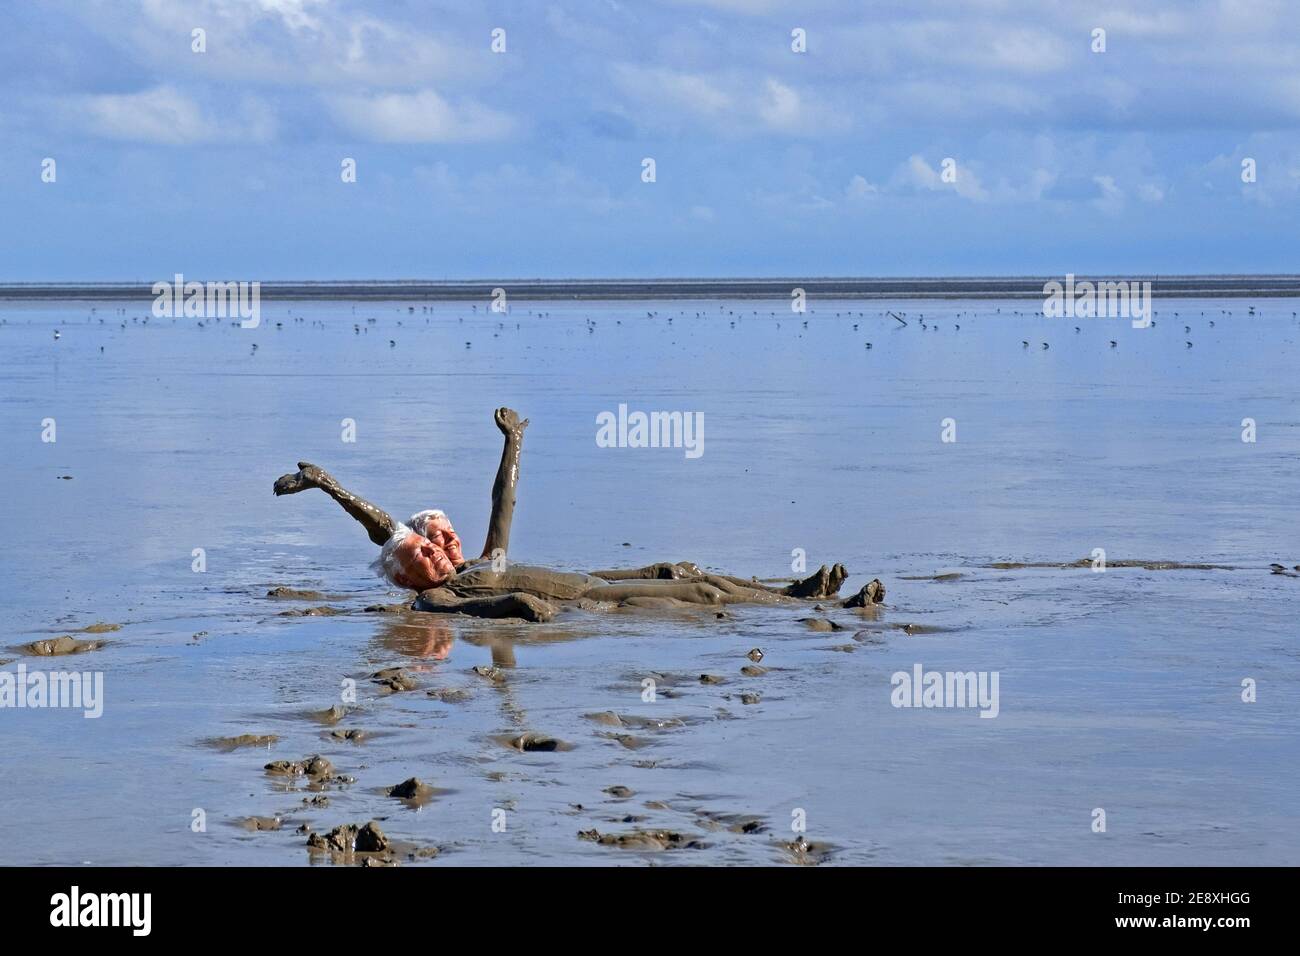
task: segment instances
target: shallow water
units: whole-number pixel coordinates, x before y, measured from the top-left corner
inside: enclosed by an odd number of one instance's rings
[[[1030,302],[819,302],[803,317],[783,303],[515,303],[508,318],[456,305],[268,303],[259,329],[144,318],[148,304],[0,305],[0,428],[8,545],[0,553],[7,668],[102,670],[105,714],[90,721],[75,710],[0,710],[0,814],[10,822],[0,863],[313,863],[296,828],[378,820],[390,837],[442,850],[430,864],[786,863],[797,810],[830,863],[1297,864],[1297,579],[1269,574],[1268,562],[1300,563],[1295,468],[1300,452],[1296,300],[1231,300],[1159,301],[1155,328],[1134,331],[1125,320],[1045,320]],[[500,445],[490,411],[505,403],[529,417],[511,558],[583,569],[685,559],[733,573],[789,577],[793,550],[850,568],[845,596],[878,575],[890,591],[877,620],[848,611],[731,607],[728,616],[571,613],[540,627],[361,610],[404,599],[373,577],[366,535],[322,494],[274,499],[270,483],[305,458],[399,515],[441,506],[472,548],[482,539]],[[999,713],[891,707],[891,674],[923,669],[999,672]],[[596,415],[619,407],[704,413],[704,451],[596,447]],[[262,772],[264,763],[317,753],[357,780],[312,808],[313,792]],[[9,648],[99,621],[123,624],[101,651],[40,660]],[[1112,561],[1135,558],[1232,565],[1232,570],[985,568],[992,561],[1071,562],[1097,548]],[[576,835],[670,828],[704,845],[653,853],[597,845]],[[345,678],[357,680],[358,706],[338,725],[372,732],[363,743],[338,742],[306,714],[339,702]],[[415,811],[380,791],[412,775],[447,791]],[[397,664],[415,673],[421,688],[382,697],[366,675]],[[573,749],[520,754],[496,739],[529,731],[556,736]],[[221,752],[204,741],[238,733],[278,734],[274,747]],[[330,601],[270,601],[274,585],[320,589]],[[349,611],[334,617],[282,616],[281,611],[326,603]],[[652,724],[613,728],[583,716],[608,710]],[[281,830],[249,833],[237,820],[278,814]],[[753,646],[765,650],[765,676],[740,675]],[[828,615],[846,630],[814,633],[798,618]],[[471,671],[495,660],[507,675],[499,685]],[[444,703],[425,691],[463,687],[464,701]],[[941,442],[942,419],[956,419],[957,442]],[[1258,701],[1242,703],[1242,679],[1257,681]],[[1106,833],[1092,833],[1093,808],[1106,809]],[[659,694],[643,702],[642,679],[655,674]],[[44,418],[56,419],[57,442],[41,441]],[[356,442],[342,442],[342,419],[356,420]],[[1258,441],[1241,441],[1246,417],[1257,421]],[[957,580],[916,579],[958,569]],[[728,829],[754,818],[758,833]]]

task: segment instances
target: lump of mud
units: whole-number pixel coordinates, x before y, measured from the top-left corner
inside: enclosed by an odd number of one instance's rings
[[[551,752],[567,750],[571,749],[571,745],[563,741],[545,735],[528,732],[514,737],[507,736],[502,740],[507,746],[522,752]]]
[[[585,714],[584,717],[597,723],[608,726],[623,726],[623,721],[618,714],[612,711],[605,711]]]
[[[501,683],[505,681],[505,673],[501,668],[496,665],[477,665],[472,668],[473,672],[495,683]]]
[[[244,747],[268,747],[277,742],[279,737],[272,734],[257,735],[253,734],[243,734],[235,736],[215,738],[210,742],[217,748],[226,751],[231,751]]]
[[[318,776],[327,776],[333,773],[333,766],[326,758],[316,755],[301,761],[278,760],[268,763],[263,767],[267,772],[274,775],[295,776],[311,775]]]
[[[411,610],[410,605],[405,603],[397,603],[395,604],[374,604],[366,606],[363,611],[367,613],[404,613]]]
[[[842,626],[828,619],[822,618],[802,618],[799,622],[804,624],[811,630],[819,632],[828,632],[842,630]]]
[[[349,728],[347,729],[337,729],[330,732],[329,736],[334,739],[348,742],[359,743],[366,739],[369,735],[367,731],[356,728]]]
[[[346,716],[347,710],[342,705],[336,704],[322,711],[315,711],[310,714],[311,718],[326,724],[335,724]]]
[[[603,792],[613,797],[620,799],[625,799],[634,796],[635,792],[631,788],[621,785],[614,785],[603,789]]]
[[[267,591],[266,597],[271,599],[288,600],[319,601],[324,601],[328,599],[324,593],[311,590],[303,590],[282,586],[277,586]]]
[[[878,579],[874,579],[865,585],[854,595],[842,603],[842,607],[848,608],[859,607],[866,607],[883,603],[885,596],[885,586]]]
[[[866,629],[857,631],[853,635],[853,640],[858,642],[867,644],[880,645],[885,643],[883,635]]]
[[[725,682],[725,678],[719,675],[714,675],[705,673],[700,675],[698,679],[701,684],[712,685],[721,684]]]
[[[238,825],[244,829],[251,831],[268,831],[280,829],[282,822],[279,817],[267,817],[249,816],[238,821]]]
[[[438,700],[444,703],[462,703],[470,699],[472,695],[466,690],[458,688],[439,688],[427,692],[427,696]]]
[[[114,632],[118,631],[122,629],[122,625],[117,623],[98,622],[76,630],[77,633],[81,633],[96,634]]]
[[[416,689],[419,685],[414,676],[408,672],[398,667],[382,669],[370,675],[369,679],[383,690],[392,693]]]
[[[853,644],[841,644],[828,646],[822,649],[833,652],[848,653],[852,653],[857,649],[857,645]]]
[[[349,776],[335,773],[335,769],[329,760],[319,755],[313,755],[301,761],[278,760],[265,765],[264,770],[271,776],[306,777],[312,786],[321,787],[333,783],[353,783],[354,779]]]
[[[742,704],[760,704],[761,698],[759,694],[751,692],[741,693],[740,697]]]
[[[96,650],[103,646],[105,642],[77,640],[68,635],[52,639],[40,640],[24,645],[24,650],[31,654],[38,656],[58,656],[88,652]]]
[[[359,830],[355,842],[355,849],[359,852],[381,852],[389,848],[389,840],[380,828],[374,821],[370,821]]]
[[[322,605],[305,608],[292,609],[279,612],[279,616],[333,616],[345,614],[347,610],[327,605]]]
[[[733,814],[701,809],[692,812],[697,816],[704,827],[711,830],[718,830],[725,829],[729,832],[746,835],[764,832],[768,829],[761,818],[750,815]]]
[[[624,849],[659,852],[674,849],[702,849],[705,845],[696,839],[673,831],[663,830],[636,830],[619,834],[602,834],[594,829],[586,831],[579,831],[578,835],[580,839],[591,841],[603,846],[612,846]]]
[[[769,672],[769,669],[755,664],[756,665],[746,665],[741,667],[740,671],[744,676],[755,677],[761,676]]]
[[[334,856],[349,858],[355,853],[381,855],[362,861],[362,865],[395,865],[396,860],[392,859],[391,843],[375,821],[371,821],[363,826],[348,824],[337,826],[324,835],[312,833],[308,836],[307,845],[310,850],[327,852]]]
[[[347,854],[353,852],[358,829],[356,825],[344,824],[334,828],[324,835],[317,833],[310,833],[307,842],[307,846],[312,849],[326,851],[333,853]]]
[[[434,788],[413,777],[387,789],[388,796],[407,800],[415,800],[431,795]]]
[[[786,854],[789,860],[797,865],[814,866],[826,861],[830,857],[832,850],[828,845],[811,843],[802,837],[795,840],[781,843],[780,847]]]

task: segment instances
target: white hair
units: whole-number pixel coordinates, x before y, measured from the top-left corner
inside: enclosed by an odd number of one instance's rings
[[[399,522],[392,534],[382,547],[380,557],[371,563],[371,567],[379,577],[396,586],[400,586],[394,578],[400,569],[396,559],[396,550],[405,538],[413,532],[411,528]]]
[[[407,524],[409,528],[420,534],[427,536],[427,529],[428,521],[433,518],[445,518],[446,516],[443,511],[436,509],[427,509],[415,513],[408,520]]]

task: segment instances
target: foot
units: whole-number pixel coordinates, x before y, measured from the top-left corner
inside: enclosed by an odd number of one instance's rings
[[[838,563],[829,569],[824,565],[807,578],[786,588],[784,593],[789,596],[803,598],[826,598],[836,594],[848,575],[843,565]]]
[[[497,408],[494,414],[494,419],[499,430],[506,436],[522,437],[522,433],[529,423],[529,419],[520,420],[516,411],[507,407]]]
[[[273,488],[274,494],[278,496],[297,493],[318,486],[318,481],[323,475],[322,470],[308,462],[299,462],[299,472],[292,474],[286,474],[275,481]]]

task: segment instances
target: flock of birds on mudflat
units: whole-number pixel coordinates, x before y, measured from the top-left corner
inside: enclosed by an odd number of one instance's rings
[[[926,314],[889,310],[880,312],[880,318],[891,319],[898,323],[895,329],[908,328],[914,320],[921,331],[939,331],[941,325],[931,316],[928,322]],[[352,324],[355,335],[368,334],[370,327],[377,324],[378,318],[368,317]],[[309,320],[300,316],[291,316],[288,321],[292,324],[326,328],[326,321],[318,319]],[[953,331],[961,332],[961,324],[954,320],[969,316],[973,319],[981,313],[972,310],[956,312],[951,323]],[[730,328],[735,328],[737,317],[743,318],[745,313],[726,309],[726,305],[719,305],[719,311],[728,315]],[[869,315],[864,311],[835,311],[833,317],[866,319]],[[114,308],[114,319],[120,322],[120,329],[128,328],[126,308]],[[1008,310],[1009,315],[1028,318],[1042,315],[1039,311],[1028,310]],[[549,318],[552,313],[544,310],[528,309],[527,316],[531,318]],[[147,327],[151,316],[132,316],[130,323]],[[221,318],[196,319],[196,326],[203,329],[209,323],[221,323]],[[584,320],[588,333],[595,333],[598,322],[588,317]],[[96,317],[101,325],[105,324],[105,318],[97,315],[98,308],[91,308],[87,322]],[[781,329],[782,323],[776,311],[768,311],[767,316],[776,320],[776,328]],[[424,305],[419,307],[422,314],[432,316],[434,306]],[[505,327],[505,321],[497,321],[494,334],[496,338]],[[646,317],[653,320],[662,317],[659,311],[646,311]],[[471,317],[480,315],[478,304],[470,304]],[[1216,314],[1229,317],[1234,314],[1232,310],[1219,309]],[[1247,316],[1257,316],[1256,306],[1247,306]],[[1154,316],[1161,314],[1154,311],[1148,325],[1154,328],[1157,324]],[[407,316],[416,314],[416,306],[406,306]],[[1184,322],[1183,331],[1189,336],[1192,332],[1192,326]],[[1039,342],[1040,351],[1050,349],[1050,342]],[[55,342],[62,338],[61,330],[55,329],[53,335]],[[282,319],[273,323],[275,329],[282,329],[285,323]],[[1021,340],[1022,349],[1029,349],[1032,343],[1028,340]],[[694,317],[706,318],[707,312],[695,311]],[[389,348],[396,348],[398,340],[389,338]],[[1110,339],[1109,348],[1118,348],[1118,340]],[[1001,307],[993,309],[992,315],[1002,315],[1003,311]],[[861,322],[855,320],[852,329],[859,332]],[[239,323],[239,319],[233,317],[228,320],[233,327]],[[1072,327],[1075,334],[1081,333],[1083,327],[1076,325]],[[256,354],[259,345],[251,343],[251,354]],[[809,319],[801,319],[802,327],[808,329]],[[1214,328],[1216,324],[1214,319],[1208,319],[1208,328]],[[1193,348],[1192,340],[1185,340],[1185,348]],[[865,349],[873,349],[872,341],[865,341]],[[759,310],[750,310],[751,317],[759,317]],[[1172,313],[1176,320],[1181,320],[1181,313],[1176,311]],[[673,316],[665,315],[667,323],[672,324]],[[466,340],[465,348],[470,349],[473,342]],[[457,316],[459,322],[464,323],[465,315]],[[1206,312],[1201,310],[1198,317],[1205,318]],[[615,325],[622,325],[622,319],[615,319]],[[7,319],[0,319],[0,325],[8,324]],[[427,317],[424,324],[429,325],[433,319]],[[396,324],[400,328],[404,323],[399,319]],[[1297,311],[1291,311],[1291,317],[1297,317]],[[173,317],[172,324],[181,320]],[[516,322],[516,330],[522,327]]]

